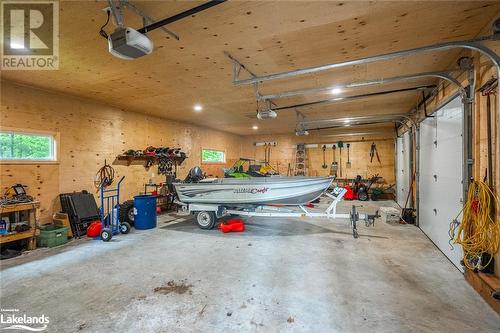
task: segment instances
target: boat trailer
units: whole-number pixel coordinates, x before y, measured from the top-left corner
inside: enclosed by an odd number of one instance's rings
[[[217,219],[225,216],[234,215],[256,217],[291,217],[295,218],[308,217],[326,218],[331,219],[342,218],[346,218],[350,219],[352,229],[353,237],[358,239],[359,235],[357,229],[357,222],[363,220],[367,227],[374,225],[375,218],[379,217],[378,212],[374,215],[358,213],[357,208],[362,206],[353,205],[350,213],[337,213],[337,205],[343,198],[347,190],[343,188],[335,188],[330,192],[328,191],[322,196],[332,200],[328,207],[324,211],[314,212],[303,205],[291,206],[277,206],[265,205],[250,207],[234,207],[221,204],[186,203],[178,202],[184,212],[188,212],[195,215],[198,226],[203,229],[211,229],[215,226]]]

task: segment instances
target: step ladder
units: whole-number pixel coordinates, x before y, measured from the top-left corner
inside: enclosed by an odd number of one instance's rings
[[[294,171],[295,176],[306,176],[307,174],[307,156],[306,151],[305,144],[298,144],[296,148],[295,161],[295,173]]]

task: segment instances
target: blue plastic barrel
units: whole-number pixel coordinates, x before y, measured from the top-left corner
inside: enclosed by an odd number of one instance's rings
[[[156,203],[156,197],[151,195],[139,195],[134,197],[134,227],[139,230],[143,230],[155,228],[157,224]]]

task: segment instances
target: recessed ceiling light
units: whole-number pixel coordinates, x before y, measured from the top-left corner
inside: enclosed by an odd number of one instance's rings
[[[253,126],[252,127],[253,130],[258,130],[258,126],[255,125]]]
[[[203,109],[204,108],[200,105],[198,104],[194,106],[194,111],[199,112],[201,112]]]
[[[344,122],[345,124],[349,124],[350,123],[350,119],[345,119]]]
[[[330,90],[331,94],[337,95],[341,93],[342,93],[342,89],[340,88],[334,88]]]

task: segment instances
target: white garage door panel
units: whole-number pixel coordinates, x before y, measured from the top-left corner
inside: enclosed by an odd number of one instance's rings
[[[448,104],[445,108],[440,110],[435,113],[437,115],[439,124],[438,139],[456,138],[458,134],[455,130],[460,127],[460,134],[462,131],[462,106],[457,104],[461,102],[459,100],[454,100]]]
[[[460,143],[461,145],[461,137],[452,140],[447,140],[444,142],[440,139],[438,143],[437,153],[445,155],[443,157],[447,156],[450,158],[439,158],[439,163],[435,163],[436,173],[441,177],[449,177],[454,178],[458,175],[454,172],[450,175],[448,172],[452,170],[455,171],[460,171],[460,184],[458,184],[461,188],[462,162],[462,147],[457,147],[457,144]],[[460,139],[460,142],[457,143],[457,139]],[[457,163],[459,164],[457,169]]]
[[[428,118],[421,123],[420,132],[421,137],[420,154],[420,176],[419,183],[420,195],[419,220],[421,229],[451,261],[455,266],[461,270],[462,249],[458,246],[450,247],[448,232],[450,223],[462,208],[462,166],[463,162],[462,151],[462,106],[459,97],[434,114],[436,118]]]
[[[435,148],[434,142],[436,139],[436,128],[435,124],[436,122],[435,118],[428,118],[420,124],[420,177],[422,181],[425,175],[432,176],[437,166],[437,162],[435,158],[428,158],[429,152],[433,152]]]
[[[396,145],[396,192],[396,196],[397,202],[400,206],[404,207],[406,203],[410,185],[411,172],[409,167],[410,141],[410,137],[409,132],[405,132],[402,136],[397,138]]]
[[[435,118],[428,118],[420,124],[420,146],[423,147],[430,147],[434,146],[434,142],[436,138],[436,128],[435,124],[436,122]]]

